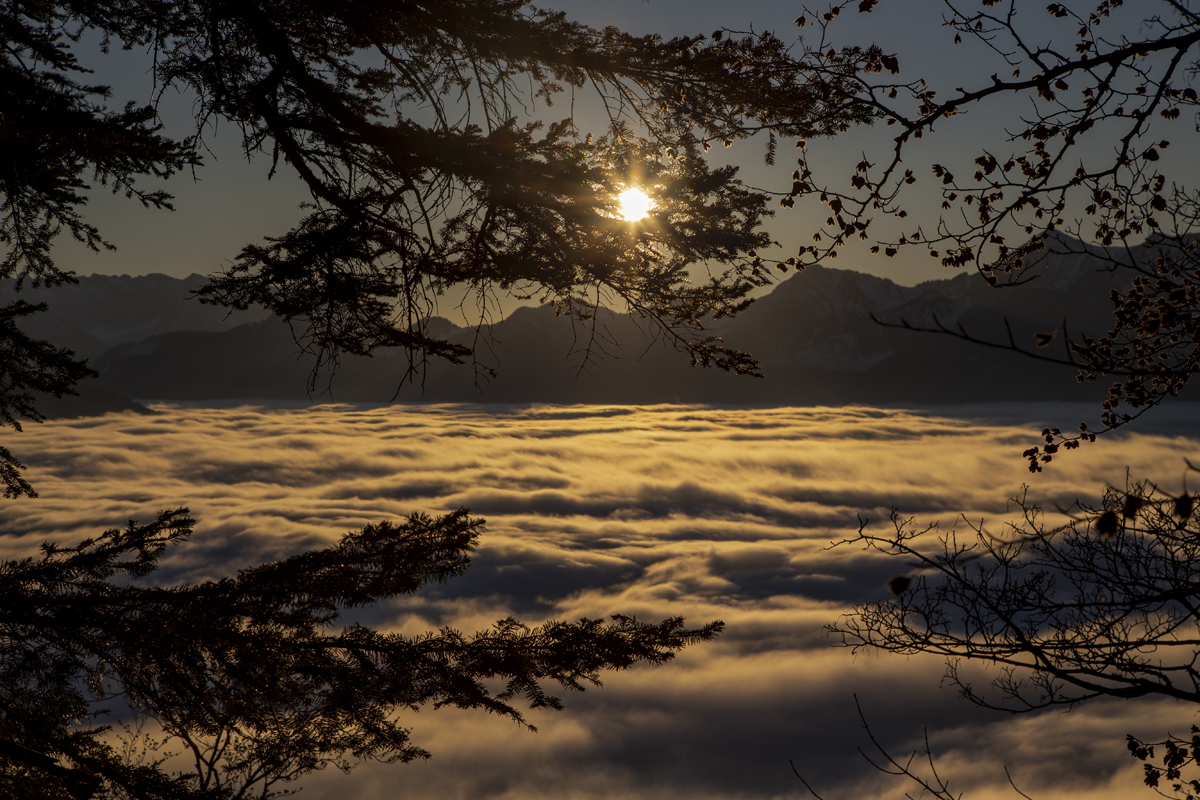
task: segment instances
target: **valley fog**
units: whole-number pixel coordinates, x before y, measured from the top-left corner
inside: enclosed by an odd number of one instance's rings
[[[911,787],[876,773],[855,750],[869,745],[855,710],[855,693],[880,740],[898,757],[922,747],[924,730],[953,789],[971,798],[1012,797],[1004,766],[1021,789],[1036,796],[1106,798],[1141,791],[1141,766],[1125,752],[1124,734],[1184,733],[1193,720],[1189,707],[1165,702],[1094,703],[1071,712],[1012,717],[972,708],[938,685],[944,667],[938,659],[855,655],[828,639],[823,628],[858,602],[883,600],[896,566],[850,547],[828,547],[867,525],[887,527],[890,510],[970,534],[961,516],[996,527],[1017,515],[1011,498],[1024,492],[1053,518],[1078,500],[1096,505],[1105,485],[1148,478],[1178,493],[1186,457],[1197,461],[1200,415],[1191,403],[1167,408],[1137,433],[1106,437],[1030,476],[1020,455],[1043,426],[1072,427],[1094,409],[1058,404],[944,408],[728,408],[701,406],[493,406],[456,404],[305,408],[154,406],[154,416],[118,415],[31,425],[15,440],[41,498],[0,505],[4,559],[31,557],[43,540],[70,543],[170,507],[187,506],[198,522],[194,538],[164,559],[157,581],[194,582],[229,575],[246,566],[328,544],[365,523],[467,507],[488,524],[467,575],[401,602],[357,612],[353,619],[410,634],[445,625],[473,632],[511,614],[526,623],[623,613],[649,620],[682,614],[693,626],[721,618],[728,626],[715,643],[688,648],[674,663],[605,676],[605,688],[563,696],[566,711],[531,713],[537,734],[479,712],[424,709],[403,718],[432,760],[410,765],[363,765],[348,775],[329,770],[305,780],[303,797],[423,798],[804,797],[788,759],[826,798],[898,796]]]

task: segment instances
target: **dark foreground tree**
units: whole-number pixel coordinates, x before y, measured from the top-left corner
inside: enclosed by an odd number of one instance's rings
[[[412,594],[425,584],[444,581],[464,572],[483,523],[461,511],[435,519],[415,514],[402,524],[370,525],[333,546],[242,570],[237,576],[192,586],[153,586],[145,580],[171,545],[187,540],[194,521],[181,509],[162,513],[152,523],[108,531],[75,547],[43,546],[40,557],[0,563],[0,795],[16,798],[74,797],[185,798],[271,797],[283,784],[331,764],[346,770],[357,760],[406,761],[427,756],[398,718],[398,712],[425,706],[486,710],[530,728],[518,706],[560,709],[560,700],[545,691],[543,681],[574,691],[600,683],[600,672],[668,661],[681,647],[716,636],[720,622],[689,631],[678,618],[647,625],[627,617],[527,627],[510,618],[471,636],[449,629],[411,637],[354,625],[335,630],[341,611]],[[107,729],[90,725],[99,702],[148,716],[196,764],[193,772],[169,775],[159,763],[132,764],[117,751]]]
[[[1185,773],[1195,773],[1200,752],[1200,728],[1192,725],[1190,738],[1171,737],[1161,742],[1145,743],[1132,736],[1127,737],[1127,748],[1133,756],[1144,763],[1144,783],[1160,795],[1175,800],[1197,800],[1200,796],[1200,778],[1186,778]],[[856,697],[856,707],[866,736],[871,746],[870,751],[859,749],[865,760],[880,773],[900,779],[907,785],[918,790],[920,798],[929,797],[935,800],[961,800],[968,795],[951,789],[951,781],[939,769],[926,731],[922,748],[904,756],[897,756],[880,742],[871,729]],[[809,793],[819,800],[826,800],[796,767],[795,763],[791,762],[793,772]],[[1015,798],[1037,799],[1021,789],[1005,766],[1005,775]]]
[[[915,751],[910,756],[899,758],[893,755],[876,737],[872,731],[856,695],[855,704],[862,726],[871,745],[871,751],[859,750],[863,757],[874,769],[886,775],[901,778],[919,788],[918,798],[930,797],[936,800],[963,800],[963,793],[952,791],[948,780],[939,772],[926,730],[923,752]],[[818,800],[826,800],[800,773],[793,760],[790,764],[793,772],[808,792]],[[1017,795],[1028,800],[1034,799],[1017,788],[1009,774],[1009,781]],[[906,797],[911,799],[912,795],[906,793]]]
[[[72,392],[75,384],[93,373],[85,364],[76,360],[72,352],[32,338],[20,329],[18,320],[43,310],[45,305],[16,300],[0,308],[0,427],[8,427],[20,433],[22,419],[41,423],[43,419],[36,406],[37,393],[59,397]],[[4,488],[4,497],[11,499],[21,496],[36,496],[34,489],[22,476],[23,465],[4,447],[0,445],[0,475]]]
[[[947,657],[947,679],[971,701],[984,707],[1020,711],[1075,704],[1099,696],[1131,698],[1157,694],[1200,704],[1200,674],[1192,667],[1200,629],[1200,587],[1195,578],[1200,569],[1200,528],[1192,496],[1166,497],[1149,486],[1135,486],[1128,492],[1107,491],[1102,507],[1080,511],[1080,521],[1048,529],[1041,510],[1020,500],[1024,523],[1000,534],[977,528],[964,537],[954,530],[939,532],[935,524],[921,529],[894,514],[892,532],[877,536],[864,527],[850,542],[904,561],[911,568],[889,583],[896,599],[863,606],[831,628],[846,645],[903,653],[930,653]],[[1001,668],[989,694],[957,673],[963,660],[992,662]]]
[[[300,342],[325,366],[387,346],[409,350],[408,378],[429,355],[461,363],[471,352],[433,337],[425,326],[439,295],[465,285],[485,313],[497,291],[537,297],[585,321],[600,304],[622,303],[699,363],[753,374],[755,361],[703,333],[705,321],[737,312],[770,276],[757,251],[766,247],[767,196],[741,184],[733,167],[709,168],[704,152],[763,131],[772,158],[775,136],[833,132],[871,116],[824,75],[810,81],[785,44],[770,34],[665,39],[590,28],[516,0],[356,0],[326,4],[307,0],[0,1],[0,278],[38,286],[72,281],[51,257],[53,242],[64,233],[95,249],[110,246],[82,212],[95,183],[160,209],[171,203],[157,180],[201,166],[202,134],[217,124],[240,131],[244,151],[297,174],[310,191],[304,219],[291,231],[266,231],[202,292],[202,300],[238,308],[258,303],[293,322]],[[543,678],[574,689],[609,669],[664,660],[683,644],[714,635],[716,626],[686,632],[677,619],[646,627],[626,618],[527,629],[510,620],[471,638],[449,630],[412,640],[357,627],[330,634],[337,609],[403,594],[461,569],[476,527],[463,516],[367,528],[336,548],[245,571],[236,579],[176,589],[121,583],[147,573],[166,545],[191,530],[181,513],[3,568],[0,760],[10,793],[49,791],[84,797],[96,781],[136,797],[225,796],[358,758],[407,759],[421,754],[391,712],[427,703],[481,708],[522,720],[511,701],[522,696],[535,706],[557,705],[537,684]],[[66,393],[88,369],[63,350],[23,337],[14,320],[32,309],[17,302],[0,319],[0,421],[38,420],[34,392]],[[178,89],[195,99],[197,136],[174,139],[158,128],[154,105],[107,109],[108,88],[91,85],[79,59],[86,42],[145,51],[157,95]],[[88,695],[132,704],[193,752],[197,771],[184,779],[123,765],[95,730],[73,727],[89,715]],[[628,186],[641,187],[655,204],[645,221],[622,220],[615,198]],[[606,123],[589,133],[568,116],[538,120],[557,98],[570,108],[587,103]],[[0,449],[6,495],[32,495],[13,453]],[[507,689],[493,696],[481,680],[507,680]]]
[[[1200,14],[1189,0],[1122,4],[1122,0],[946,0],[925,24],[946,29],[945,67],[937,75],[913,76],[901,54],[834,46],[842,13],[870,13],[890,0],[854,0],[803,11],[796,24],[816,31],[803,56],[812,71],[855,75],[854,96],[886,121],[892,140],[834,175],[814,144],[798,141],[799,164],[783,208],[820,209],[825,225],[797,255],[801,265],[820,262],[856,240],[886,258],[919,247],[949,268],[974,267],[992,287],[1031,292],[1054,254],[1085,254],[1116,275],[1112,327],[1105,335],[1088,337],[1064,324],[1025,341],[925,320],[906,325],[1073,366],[1080,381],[1115,378],[1100,412],[1107,431],[1179,393],[1200,368],[1200,195],[1182,184],[1191,163],[1170,158],[1196,151],[1197,76],[1200,72]],[[1169,497],[1148,484],[1107,493],[1098,509],[1081,508],[1068,526],[1047,526],[1039,509],[1025,505],[1025,523],[1009,531],[940,532],[896,515],[887,535],[862,529],[852,541],[905,564],[890,584],[895,600],[861,606],[831,628],[850,647],[946,657],[947,679],[976,704],[1015,712],[1083,702],[1091,698],[1164,696],[1200,702],[1200,676],[1195,661],[1200,643],[1200,531],[1192,493]],[[1183,782],[1182,768],[1194,766],[1199,742],[1169,738],[1154,745],[1131,740],[1130,750],[1147,763],[1147,783],[1194,794],[1200,785]],[[998,139],[959,162],[913,154],[957,134],[969,114],[985,114]],[[1032,471],[1099,433],[1082,424],[1077,430],[1044,429],[1042,442],[1024,452]],[[935,797],[954,797],[933,768],[922,777],[885,753],[883,766]],[[940,210],[922,214],[916,192],[932,179]],[[990,691],[971,681],[970,667],[993,668]],[[914,17],[929,8],[905,3],[904,12]],[[954,67],[969,62],[975,80]]]
[[[1145,482],[1122,491],[1109,488],[1097,508],[1081,507],[1066,524],[1049,526],[1041,509],[1017,497],[1024,518],[1001,532],[974,526],[966,536],[931,525],[921,528],[893,512],[891,531],[875,535],[865,525],[847,542],[901,561],[903,572],[888,583],[895,599],[862,605],[829,628],[848,647],[904,654],[933,654],[946,658],[946,680],[970,701],[982,707],[1017,712],[1076,704],[1100,697],[1133,699],[1160,696],[1200,705],[1200,673],[1195,665],[1200,643],[1200,511],[1185,483],[1184,493],[1174,497]],[[1147,784],[1180,783],[1182,768],[1194,763],[1194,742],[1170,738],[1157,744],[1162,766],[1147,763]],[[972,680],[971,668],[984,665],[997,670],[987,690]],[[1130,750],[1145,762],[1155,758],[1154,745],[1130,738]]]
[[[158,130],[153,106],[106,110],[107,88],[88,85],[77,55],[87,40],[145,51],[157,94],[177,89],[195,97],[198,135],[219,123],[241,131],[244,151],[295,171],[310,191],[306,217],[290,232],[266,232],[266,243],[249,245],[201,294],[203,300],[238,308],[257,303],[296,323],[299,340],[324,366],[335,367],[340,354],[368,354],[382,346],[408,349],[410,378],[427,355],[462,362],[471,352],[433,337],[425,327],[437,298],[454,286],[474,291],[483,323],[497,291],[538,298],[585,320],[600,305],[622,304],[699,363],[753,374],[756,362],[703,333],[705,321],[737,312],[770,276],[758,251],[772,244],[761,224],[770,214],[766,194],[744,187],[732,167],[709,168],[704,152],[765,130],[770,160],[776,136],[836,132],[873,114],[838,86],[850,76],[808,75],[786,44],[769,33],[732,37],[633,37],[614,28],[598,30],[531,7],[526,0],[359,1],[332,3],[284,0],[214,2],[175,0],[3,2],[0,6],[0,243],[9,249],[0,264],[0,278],[50,285],[73,279],[51,259],[51,244],[64,232],[94,248],[109,246],[82,214],[92,180],[153,206],[169,207],[170,196],[138,182],[198,166],[203,145],[198,136],[173,141]],[[586,106],[609,122],[603,130],[584,132],[569,115],[543,123],[532,116],[561,97],[570,108]],[[646,220],[631,224],[618,214],[617,195],[627,186],[641,187],[655,204]],[[0,384],[0,411],[14,408],[12,398],[33,386],[19,381]],[[9,454],[6,478],[20,468]],[[29,490],[8,479],[9,493]],[[33,373],[51,368],[35,359]]]
[[[1075,366],[1080,382],[1116,376],[1100,415],[1106,430],[1119,427],[1150,407],[1178,394],[1200,367],[1200,262],[1195,235],[1200,228],[1200,195],[1182,184],[1187,161],[1169,166],[1171,153],[1195,151],[1200,65],[1200,14],[1188,0],[1160,0],[1123,6],[1122,0],[1084,0],[1064,3],[1027,0],[948,0],[924,24],[946,29],[946,67],[936,76],[907,76],[903,58],[877,49],[834,48],[838,17],[846,10],[869,12],[889,0],[852,0],[803,12],[796,24],[819,29],[803,56],[810,71],[831,77],[853,74],[852,97],[895,131],[890,145],[864,155],[848,174],[828,175],[828,162],[804,141],[785,207],[818,208],[826,224],[798,254],[801,266],[837,256],[840,247],[855,240],[872,241],[871,252],[895,257],[902,248],[922,248],[947,267],[973,266],[995,287],[1034,282],[1050,254],[1086,253],[1124,278],[1113,295],[1114,324],[1106,335],[1089,337],[1064,327],[1021,342],[1002,332],[971,331],[918,320],[914,326]],[[913,149],[957,134],[961,115],[986,114],[1000,141],[963,162],[931,163],[912,156]],[[1034,472],[1064,446],[1071,449],[1095,437],[1086,427],[1076,430],[1047,429],[1046,442],[1026,452]],[[941,200],[941,213],[922,213],[912,185],[933,181]],[[963,86],[956,58],[991,77]],[[906,15],[929,13],[925,8],[904,6]]]

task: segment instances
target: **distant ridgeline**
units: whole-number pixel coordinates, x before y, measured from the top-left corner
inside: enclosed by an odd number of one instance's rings
[[[312,397],[313,401],[376,402],[389,401],[466,402],[804,404],[944,403],[1102,399],[1108,383],[1076,384],[1072,369],[936,335],[881,326],[870,318],[928,326],[935,320],[993,341],[1007,341],[1006,317],[1018,344],[1033,350],[1036,333],[1054,331],[1066,321],[1070,336],[1106,334],[1111,323],[1110,290],[1128,278],[1099,270],[1099,262],[1087,255],[1052,256],[1033,282],[1010,289],[991,289],[973,272],[908,288],[861,273],[816,267],[788,278],[734,320],[722,320],[711,329],[729,345],[758,356],[766,377],[758,379],[691,367],[687,359],[624,314],[601,314],[590,359],[584,353],[593,332],[546,307],[521,308],[478,338],[476,331],[436,317],[429,322],[432,333],[476,348],[478,368],[430,361],[422,377],[397,389],[408,359],[402,351],[380,351],[371,358],[344,358],[329,393]],[[204,281],[198,274],[182,279],[151,275],[81,278],[80,285],[20,293],[31,301],[46,300],[52,309],[28,325],[27,330],[89,357],[102,376],[91,384],[127,397],[161,400],[305,400],[312,359],[299,354],[289,326],[258,311],[235,313],[197,303],[189,294]],[[1063,355],[1061,334],[1044,353]],[[0,299],[12,296],[11,286],[0,286]],[[318,392],[327,388],[326,376],[320,376]]]
[[[102,275],[80,277],[78,284],[36,289],[27,286],[16,294],[13,280],[0,281],[0,304],[19,298],[32,303],[47,302],[49,309],[24,321],[21,326],[27,333],[46,339],[58,346],[71,348],[79,356],[92,359],[119,345],[136,343],[159,334],[182,330],[205,332],[221,332],[268,317],[264,310],[237,312],[197,302],[190,294],[208,281],[197,273],[184,278],[174,278],[160,273],[135,277]]]
[[[191,298],[191,292],[207,281],[197,273],[181,279],[159,274],[136,277],[99,275],[80,277],[78,284],[36,289],[26,286],[16,293],[14,280],[0,281],[0,305],[19,298],[31,303],[46,302],[49,310],[23,319],[20,324],[27,333],[73,351],[96,367],[98,357],[115,347],[137,343],[164,333],[181,330],[214,333],[266,318],[264,310],[231,313],[226,309],[202,305]],[[145,408],[129,399],[130,393],[108,386],[105,381],[87,380],[79,386],[80,396],[57,399],[48,396],[39,402],[39,409],[50,418],[86,416],[109,411],[132,410],[146,412]]]

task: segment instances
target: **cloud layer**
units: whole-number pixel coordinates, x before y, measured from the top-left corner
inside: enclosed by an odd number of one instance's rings
[[[370,610],[364,621],[413,632],[446,624],[478,630],[511,613],[528,622],[627,612],[649,620],[681,614],[696,624],[722,618],[729,628],[716,644],[692,648],[668,666],[612,675],[603,689],[567,698],[567,711],[534,715],[535,735],[500,720],[451,710],[412,714],[413,738],[435,754],[428,763],[403,766],[364,765],[349,776],[328,772],[308,779],[306,796],[433,798],[783,797],[803,794],[788,759],[828,798],[896,795],[908,788],[871,770],[855,748],[869,745],[854,706],[855,693],[880,740],[898,756],[923,746],[923,729],[954,784],[976,798],[1012,796],[1003,767],[1033,796],[1120,797],[1139,781],[1137,765],[1123,750],[1125,732],[1155,737],[1191,724],[1191,709],[1166,703],[1096,704],[1070,713],[1008,719],[969,708],[938,686],[943,665],[931,659],[859,656],[829,645],[823,627],[858,602],[882,599],[894,566],[830,544],[856,532],[862,518],[886,526],[889,509],[952,527],[961,514],[996,525],[1015,517],[1010,499],[1028,482],[1030,498],[1050,506],[1097,499],[1105,484],[1146,477],[1177,489],[1185,456],[1196,459],[1199,413],[1186,406],[1160,417],[1153,432],[1103,440],[1031,477],[1020,455],[1043,425],[1069,426],[1081,409],[1054,405],[947,409],[471,406],[406,405],[387,407],[324,406],[307,409],[158,407],[156,417],[116,416],[33,425],[14,443],[42,497],[0,505],[0,558],[27,556],[45,539],[70,542],[162,509],[186,504],[199,521],[195,538],[168,558],[159,579],[194,582],[323,544],[368,522],[466,507],[489,520],[483,544],[467,575],[401,604]]]

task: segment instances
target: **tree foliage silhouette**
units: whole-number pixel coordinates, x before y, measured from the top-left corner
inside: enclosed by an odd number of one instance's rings
[[[956,46],[971,47],[969,56],[998,70],[979,85],[942,90],[944,80],[904,77],[901,59],[880,49],[834,48],[835,20],[848,8],[871,13],[879,0],[836,3],[823,11],[804,10],[796,24],[818,29],[803,57],[810,71],[854,78],[838,85],[896,132],[886,151],[864,154],[849,176],[822,177],[820,153],[803,140],[790,194],[781,203],[790,209],[799,200],[817,201],[828,219],[795,261],[801,266],[837,256],[838,248],[854,240],[873,241],[870,250],[893,258],[904,248],[924,248],[947,267],[973,266],[995,287],[1030,282],[1053,253],[1085,253],[1133,281],[1114,293],[1112,330],[1097,339],[1063,332],[1064,356],[1051,356],[1045,349],[1059,331],[1046,332],[1032,342],[1002,341],[1000,346],[1077,367],[1080,382],[1116,376],[1101,412],[1105,431],[1120,427],[1148,408],[1178,394],[1200,367],[1196,308],[1200,308],[1200,263],[1194,233],[1200,225],[1200,196],[1173,177],[1167,156],[1181,147],[1191,152],[1199,99],[1193,84],[1200,71],[1200,15],[1187,3],[1169,0],[1122,9],[1122,0],[1046,4],[1024,0],[945,1],[941,20]],[[917,140],[951,135],[959,114],[988,114],[1006,140],[963,164],[926,163],[911,154]],[[1035,472],[1061,449],[1094,439],[1092,430],[1063,433],[1056,428],[1047,442],[1026,453]],[[941,199],[941,215],[916,212],[913,185],[932,180]],[[993,340],[935,323],[919,327],[979,342]],[[957,57],[948,42],[948,62]]]
[[[904,572],[888,582],[894,599],[861,605],[829,628],[848,647],[904,654],[933,654],[946,658],[945,678],[963,697],[982,707],[1017,712],[1073,705],[1097,698],[1165,697],[1200,705],[1200,676],[1195,667],[1196,645],[1200,631],[1197,574],[1200,562],[1200,508],[1185,482],[1183,494],[1171,495],[1146,482],[1123,490],[1108,488],[1099,507],[1080,507],[1064,525],[1049,526],[1041,509],[1016,497],[1024,518],[999,534],[974,526],[967,536],[932,525],[922,528],[893,512],[891,532],[874,535],[864,526],[847,542],[902,561]],[[1174,737],[1150,745],[1130,737],[1130,751],[1142,761],[1153,762],[1157,745],[1162,767],[1147,762],[1146,783],[1155,787],[1165,778],[1181,796],[1196,789],[1181,779],[1182,769],[1194,764],[1193,743]],[[979,688],[965,668],[984,664],[999,668],[988,689]]]
[[[439,294],[466,284],[485,308],[496,291],[534,296],[586,321],[600,304],[623,303],[699,364],[754,374],[757,363],[705,333],[705,322],[743,309],[751,290],[766,283],[768,195],[741,184],[733,167],[709,167],[705,152],[763,132],[773,159],[777,136],[837,132],[874,114],[838,87],[851,77],[810,73],[770,33],[666,39],[591,28],[517,0],[355,0],[351,2],[138,0],[0,1],[0,6],[0,279],[40,287],[75,279],[52,259],[52,245],[65,234],[96,250],[111,246],[82,212],[97,184],[151,207],[171,208],[159,181],[202,166],[203,134],[217,123],[235,126],[247,155],[265,154],[274,170],[293,169],[311,193],[298,226],[247,246],[200,294],[203,301],[239,308],[258,303],[296,324],[300,340],[323,367],[385,346],[406,348],[410,378],[428,356],[463,362],[471,352],[431,335],[425,324]],[[649,626],[624,617],[527,628],[509,619],[473,637],[447,630],[413,639],[358,627],[330,633],[340,609],[399,596],[462,571],[479,526],[463,514],[370,526],[333,548],[246,570],[234,578],[187,587],[148,586],[145,579],[169,545],[188,536],[193,524],[182,509],[69,548],[45,547],[40,558],[0,564],[0,779],[11,796],[88,796],[99,790],[135,797],[230,797],[258,793],[330,763],[345,768],[355,759],[407,760],[423,755],[391,712],[425,704],[484,709],[524,723],[515,702],[557,708],[541,680],[575,689],[636,662],[661,663],[686,644],[714,636],[719,624],[688,631],[677,618]],[[22,334],[16,320],[39,309],[17,300],[0,311],[0,419],[11,428],[39,418],[35,393],[68,394],[89,369],[69,352]],[[154,103],[108,110],[109,88],[90,83],[80,55],[97,38],[101,47],[145,50],[157,97],[176,89],[195,97],[196,134],[178,139],[160,129]],[[86,721],[102,699],[126,702],[154,719],[195,757],[196,772],[173,777],[157,762],[130,765]],[[586,133],[569,117],[539,121],[558,98],[581,103],[591,97],[608,122],[603,130]],[[631,183],[652,195],[655,211],[637,224],[618,219],[616,196]],[[33,495],[14,454],[0,449],[6,496]],[[494,677],[507,683],[495,694],[483,682]]]
[[[433,337],[425,326],[437,297],[453,286],[468,286],[485,310],[496,291],[538,298],[585,320],[600,304],[624,304],[699,364],[755,374],[757,362],[704,333],[704,321],[743,309],[748,292],[770,280],[759,251],[772,243],[761,224],[770,214],[767,194],[743,186],[732,167],[709,167],[705,151],[765,131],[772,159],[777,135],[837,132],[874,114],[839,88],[850,76],[809,74],[781,40],[768,33],[668,39],[591,28],[519,0],[411,2],[373,0],[321,5],[300,0],[199,3],[182,0],[146,0],[113,4],[84,2],[3,3],[0,109],[0,241],[7,246],[0,277],[53,285],[73,278],[51,258],[51,244],[64,232],[94,248],[110,246],[81,213],[91,187],[86,176],[151,206],[169,207],[171,196],[138,183],[199,165],[203,133],[219,121],[241,130],[243,150],[295,171],[311,193],[305,218],[293,229],[249,246],[201,292],[201,300],[238,308],[258,303],[299,325],[299,338],[321,365],[335,367],[341,354],[367,354],[380,347],[407,348],[409,378],[428,355],[461,362],[471,351]],[[98,36],[127,49],[146,49],[158,96],[176,88],[196,97],[196,137],[173,140],[157,129],[154,105],[106,111],[107,87],[82,84],[81,43]],[[565,95],[571,106],[592,101],[608,121],[607,129],[587,134],[569,116],[544,123],[533,118]],[[655,203],[655,212],[635,225],[619,219],[616,196],[630,183],[644,187]],[[0,400],[31,387],[17,382]],[[708,278],[693,281],[694,269],[707,269]]]
[[[948,268],[973,267],[994,287],[1032,283],[1057,254],[1085,254],[1124,278],[1112,293],[1113,323],[1107,335],[1090,338],[1062,327],[1025,342],[994,339],[939,323],[907,325],[1074,366],[1081,382],[1115,377],[1100,415],[1107,432],[1180,392],[1200,367],[1200,278],[1196,234],[1200,221],[1200,198],[1183,184],[1171,154],[1193,151],[1200,68],[1200,15],[1186,2],[1124,4],[1121,0],[1049,3],[1014,0],[945,0],[938,24],[947,28],[947,65],[970,56],[973,67],[991,57],[994,73],[970,86],[945,82],[971,80],[948,68],[939,76],[909,77],[903,57],[877,49],[836,48],[837,19],[847,12],[871,13],[880,0],[863,0],[804,10],[796,25],[816,28],[803,56],[811,70],[855,77],[852,92],[893,130],[890,144],[864,154],[846,174],[830,176],[815,144],[798,141],[799,164],[783,208],[820,209],[826,224],[796,256],[800,268],[832,257],[854,240],[889,259],[907,248],[921,248]],[[979,706],[1021,711],[1082,702],[1095,697],[1167,697],[1200,702],[1200,684],[1195,680],[1197,529],[1194,494],[1167,495],[1146,484],[1107,492],[1099,508],[1082,508],[1067,526],[1047,526],[1039,508],[1023,503],[1025,522],[997,537],[980,528],[965,536],[916,526],[895,514],[891,533],[877,535],[864,528],[849,541],[903,561],[903,572],[888,582],[895,599],[861,606],[830,628],[850,647],[945,656],[948,680]],[[1181,772],[1195,765],[1195,742],[1170,736],[1157,744],[1130,739],[1130,752],[1146,763],[1146,784],[1186,796],[1197,788]],[[969,113],[986,113],[1003,141],[960,163],[915,157],[913,152],[945,138]],[[1024,452],[1031,471],[1100,434],[1082,423],[1077,431],[1045,428],[1040,443]],[[925,778],[884,754],[892,768],[934,796],[951,796],[935,769]],[[988,690],[977,688],[962,670],[985,663],[1000,671]],[[941,212],[920,214],[918,193],[931,179]]]
[[[855,699],[856,710],[871,747],[871,753],[860,748],[860,753],[871,766],[882,774],[901,778],[919,788],[919,797],[930,797],[936,800],[962,800],[965,794],[951,790],[949,781],[939,772],[927,732],[925,730],[923,751],[915,751],[903,758],[896,757],[880,742],[869,725],[856,694]],[[825,800],[801,773],[793,762],[789,762],[793,772],[808,792],[817,800]],[[1016,794],[1028,800],[1034,800],[1018,788],[1009,774],[1009,782]],[[906,793],[906,797],[913,797]]]
[[[471,636],[449,628],[416,636],[384,633],[358,624],[333,630],[342,611],[412,594],[425,584],[445,581],[465,571],[483,523],[462,511],[436,518],[415,514],[403,523],[370,525],[327,548],[244,569],[235,577],[188,586],[153,586],[145,580],[169,548],[189,538],[194,521],[180,509],[161,513],[152,523],[107,531],[74,547],[43,546],[40,557],[0,563],[0,786],[9,797],[88,797],[100,788],[131,798],[274,796],[283,784],[331,764],[348,771],[356,760],[407,761],[428,756],[396,718],[396,711],[427,706],[486,710],[531,728],[518,706],[561,709],[560,700],[542,688],[546,680],[572,691],[600,683],[600,672],[668,661],[681,647],[716,636],[720,622],[689,631],[679,617],[648,625],[628,617],[547,623],[532,629],[510,618]],[[100,701],[125,703],[154,720],[196,763],[193,773],[170,775],[158,764],[129,764],[104,740],[105,727],[83,727]]]
[[[30,337],[19,328],[17,320],[45,309],[45,305],[16,300],[0,308],[0,424],[21,432],[21,418],[39,423],[43,418],[36,408],[36,392],[58,396],[71,392],[78,381],[94,373],[82,362],[76,360],[70,351]],[[21,473],[25,466],[8,450],[0,445],[0,478],[4,486],[4,496],[11,499],[20,496],[36,496],[36,492]]]

